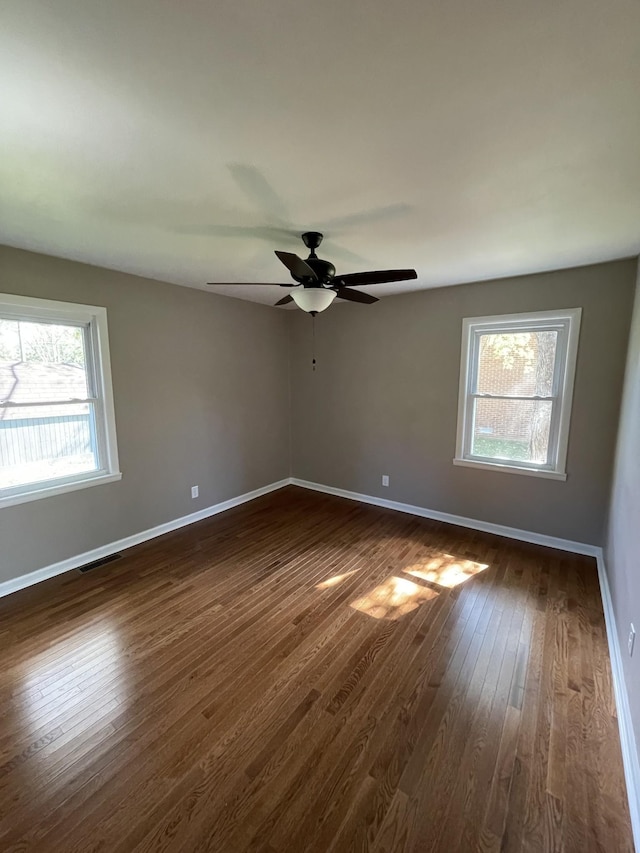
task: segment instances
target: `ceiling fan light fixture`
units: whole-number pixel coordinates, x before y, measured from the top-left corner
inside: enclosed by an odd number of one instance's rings
[[[307,313],[315,313],[323,311],[330,306],[336,296],[336,291],[319,287],[310,287],[308,288],[300,288],[293,291],[291,295],[297,306]]]

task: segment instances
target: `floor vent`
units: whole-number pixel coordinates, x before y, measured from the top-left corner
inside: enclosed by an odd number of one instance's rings
[[[84,573],[107,564],[113,561],[120,559],[121,554],[117,553],[112,555],[111,555],[87,564],[81,567],[79,567],[79,571]]]

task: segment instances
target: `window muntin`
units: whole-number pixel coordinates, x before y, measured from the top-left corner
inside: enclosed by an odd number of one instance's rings
[[[515,469],[522,473],[534,473],[564,476],[572,389],[580,316],[580,308],[568,311],[469,319],[464,321],[456,463]]]
[[[108,480],[119,479],[105,309],[22,297],[0,295],[0,507]]]

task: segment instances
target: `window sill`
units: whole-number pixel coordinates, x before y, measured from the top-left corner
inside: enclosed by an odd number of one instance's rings
[[[0,508],[3,508],[28,502],[97,485],[100,485],[121,480],[122,475],[119,471],[115,473],[100,473],[94,476],[66,483],[60,483],[56,485],[46,486],[29,491],[4,497],[0,497]]]
[[[506,473],[511,473],[564,481],[568,478],[566,473],[540,469],[527,468],[509,464],[493,463],[489,463],[473,460],[454,458],[453,463],[454,465],[481,469]]]

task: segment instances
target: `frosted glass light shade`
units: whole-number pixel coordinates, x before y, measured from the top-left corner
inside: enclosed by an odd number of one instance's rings
[[[336,292],[333,290],[316,287],[310,288],[299,288],[293,291],[291,295],[298,307],[307,312],[320,312],[328,308],[336,296]]]

